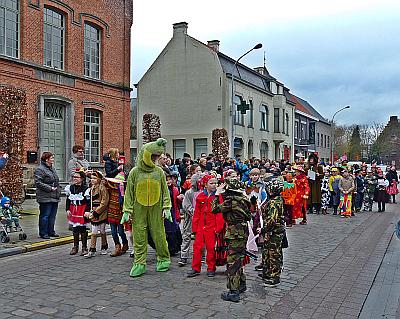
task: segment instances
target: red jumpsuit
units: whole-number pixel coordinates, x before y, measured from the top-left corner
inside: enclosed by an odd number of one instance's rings
[[[294,180],[295,182],[296,192],[296,196],[293,209],[293,219],[302,218],[306,220],[307,203],[307,199],[303,198],[306,196],[308,197],[310,192],[307,175],[303,174],[299,174],[301,175],[296,176]],[[302,210],[303,206],[304,208],[304,213]]]
[[[215,271],[216,267],[216,257],[215,253],[216,237],[216,233],[219,233],[223,230],[224,224],[222,213],[218,213],[216,214],[212,213],[212,208],[211,203],[215,196],[216,195],[208,195],[207,191],[203,190],[197,197],[192,222],[192,232],[196,234],[193,246],[193,252],[192,269],[199,272],[201,271],[201,265],[202,251],[205,244],[207,253],[206,257],[207,271]]]

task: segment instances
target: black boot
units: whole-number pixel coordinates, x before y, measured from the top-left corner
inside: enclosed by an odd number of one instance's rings
[[[225,301],[238,302],[240,301],[240,298],[239,291],[229,290],[231,291],[223,292],[221,295],[221,299]]]
[[[239,288],[239,293],[244,293],[247,289],[246,282],[241,282]]]

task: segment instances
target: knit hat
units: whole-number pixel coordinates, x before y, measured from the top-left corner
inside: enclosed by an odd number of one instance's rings
[[[203,187],[205,187],[207,185],[208,181],[212,179],[216,179],[216,177],[210,174],[207,174],[203,176],[200,181]]]
[[[1,200],[1,207],[4,208],[5,208],[5,203],[9,202],[11,205],[11,201],[9,197],[2,197]]]
[[[278,179],[275,178],[265,183],[267,192],[271,195],[280,195],[284,188],[284,185],[282,181]]]

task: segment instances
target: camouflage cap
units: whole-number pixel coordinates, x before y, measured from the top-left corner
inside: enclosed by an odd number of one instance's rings
[[[227,179],[224,181],[226,185],[226,189],[231,191],[242,192],[245,190],[245,184],[236,179]]]
[[[267,192],[271,195],[278,195],[283,191],[284,187],[284,185],[282,181],[276,178],[266,182],[266,188]]]

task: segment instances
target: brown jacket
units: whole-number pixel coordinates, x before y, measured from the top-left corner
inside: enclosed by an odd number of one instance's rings
[[[355,185],[354,178],[350,175],[346,177],[343,176],[340,180],[339,183],[339,189],[342,193],[345,191],[349,193],[353,192],[354,188],[355,190]]]
[[[102,184],[98,185],[100,186],[93,186],[91,189],[91,210],[93,213],[93,217],[91,220],[92,224],[100,224],[106,222],[107,222],[107,213],[109,201],[109,194],[107,188]]]

